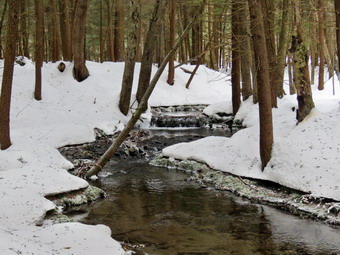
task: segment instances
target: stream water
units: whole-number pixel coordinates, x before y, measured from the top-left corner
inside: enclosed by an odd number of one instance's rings
[[[91,205],[88,212],[80,221],[89,224],[105,224],[111,228],[113,238],[122,242],[135,246],[138,254],[163,255],[227,255],[231,254],[242,255],[259,254],[268,255],[293,255],[298,254],[309,255],[333,255],[340,254],[340,230],[321,223],[290,215],[274,208],[249,202],[226,192],[222,192],[207,188],[203,188],[199,185],[187,180],[188,174],[179,171],[150,166],[146,161],[141,159],[121,160],[115,159],[106,168],[106,177],[97,179],[93,184],[107,191],[107,198]],[[200,129],[170,131],[162,130],[150,130],[154,137],[163,137],[172,143],[182,141],[180,137],[186,137],[185,140],[190,140],[205,136],[211,131]],[[215,131],[214,135],[226,135],[222,132]]]

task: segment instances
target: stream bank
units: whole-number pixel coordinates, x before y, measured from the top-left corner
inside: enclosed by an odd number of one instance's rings
[[[310,244],[310,240],[299,249],[299,244],[287,242],[293,247],[285,250],[285,243],[258,246],[248,240],[242,234],[253,236],[257,230],[266,232],[270,236],[258,236],[254,240],[272,238],[273,227],[262,228],[263,225],[274,225],[278,223],[269,223],[268,218],[277,218],[286,223],[296,221],[303,226],[314,225],[314,232],[323,229],[332,237],[340,234],[336,227],[333,234],[327,225],[320,225],[314,221],[304,220],[308,218],[317,219],[330,224],[339,224],[339,203],[311,196],[270,183],[242,178],[213,170],[204,164],[193,161],[182,161],[164,157],[160,153],[163,148],[176,143],[190,141],[212,135],[230,136],[233,129],[226,128],[216,129],[207,127],[199,128],[166,128],[154,127],[147,130],[134,130],[98,178],[90,183],[106,191],[105,199],[90,205],[84,200],[85,206],[76,209],[77,215],[74,219],[89,224],[104,224],[110,226],[113,233],[112,237],[140,254],[210,254],[225,254],[226,246],[219,242],[222,233],[227,234],[231,250],[236,254],[340,254],[340,247],[319,249]],[[74,174],[82,176],[111,143],[115,136],[107,136],[98,131],[97,142],[61,148],[61,153],[75,164]],[[245,219],[247,225],[255,219],[265,217],[250,228],[241,225],[236,226],[243,230],[234,234],[238,238],[229,238],[232,221],[238,221],[238,214],[247,215]],[[263,204],[269,204],[299,216],[298,220],[281,213]],[[225,215],[235,215],[235,218],[231,219],[221,231],[218,227],[219,221],[224,221]],[[218,208],[200,211],[211,200],[219,204]],[[218,217],[212,216],[211,222],[204,224],[205,228],[199,226],[209,214],[218,215]],[[235,200],[242,205],[236,206],[236,212],[232,209],[224,211],[223,207],[235,204]],[[209,238],[209,242],[200,245],[195,241]],[[225,191],[229,191],[247,200],[237,198]],[[239,249],[240,245],[249,245],[250,249]],[[184,227],[190,221],[190,230]],[[196,204],[188,209],[186,204]],[[146,163],[151,159],[153,167]],[[193,221],[188,220],[200,213]],[[326,240],[327,245],[331,245],[331,241]],[[293,236],[290,229],[288,236]],[[270,216],[262,211],[270,212]],[[73,211],[69,216],[73,219]],[[177,207],[178,203],[185,205]],[[165,235],[159,235],[163,230]],[[174,237],[180,235],[180,240]],[[168,170],[163,167],[176,169]],[[251,213],[248,212],[249,204]],[[246,207],[241,206],[245,203]]]

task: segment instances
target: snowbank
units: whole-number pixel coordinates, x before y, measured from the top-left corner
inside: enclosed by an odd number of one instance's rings
[[[165,156],[181,159],[192,159],[206,163],[212,168],[241,176],[273,181],[282,185],[318,196],[330,198],[340,201],[340,174],[339,170],[340,162],[340,139],[339,82],[336,80],[335,87],[336,95],[332,96],[333,86],[331,79],[325,85],[326,89],[319,92],[314,84],[313,93],[316,107],[302,123],[296,126],[294,107],[297,108],[296,96],[285,96],[279,103],[278,109],[273,109],[274,135],[274,142],[272,158],[262,173],[259,152],[258,106],[252,104],[251,98],[243,103],[235,119],[242,119],[248,128],[241,130],[231,138],[211,137],[189,143],[185,143],[174,145],[163,150]],[[225,105],[230,104],[226,101]],[[219,103],[214,109],[218,107]]]
[[[12,146],[5,151],[0,151],[0,254],[85,254],[118,255],[126,253],[119,244],[110,237],[110,230],[104,226],[88,226],[77,223],[72,223],[40,226],[47,211],[54,209],[55,205],[44,197],[48,195],[66,192],[87,187],[87,182],[69,174],[66,169],[72,168],[72,164],[63,158],[56,148],[66,145],[88,142],[95,140],[94,128],[97,127],[109,134],[122,127],[128,118],[122,115],[117,109],[122,75],[124,67],[123,63],[100,63],[87,62],[91,76],[80,84],[72,79],[72,63],[66,63],[66,70],[61,74],[57,68],[58,63],[48,63],[43,66],[43,85],[42,102],[33,100],[34,76],[34,66],[28,59],[25,66],[15,65],[11,111],[11,122]],[[193,104],[197,103],[208,104],[214,102],[217,98],[220,102],[229,95],[230,86],[221,79],[220,74],[201,67],[193,81],[190,90],[183,88],[190,75],[178,70],[176,76],[176,85],[170,87],[166,83],[166,73],[162,77],[150,101],[150,105]],[[139,68],[137,64],[135,75],[135,94]],[[0,68],[4,63],[0,61]]]

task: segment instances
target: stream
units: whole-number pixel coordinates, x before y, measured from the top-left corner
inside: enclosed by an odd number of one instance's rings
[[[98,180],[92,182],[92,184],[103,189],[107,194],[106,198],[90,205],[86,213],[75,216],[77,220],[87,224],[104,224],[110,227],[113,238],[133,249],[136,255],[227,255],[231,254],[240,255],[340,255],[340,229],[326,224],[292,215],[276,208],[251,202],[236,196],[228,192],[221,192],[188,180],[189,174],[178,170],[162,168],[149,165],[147,159],[139,157],[120,158],[115,156],[108,164]],[[195,140],[209,135],[222,136],[231,136],[230,131],[226,129],[196,128],[152,128],[147,130],[151,137],[147,142],[146,146],[154,149],[156,153],[164,147],[176,143]]]

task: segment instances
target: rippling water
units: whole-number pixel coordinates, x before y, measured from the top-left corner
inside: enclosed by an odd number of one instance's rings
[[[108,198],[92,205],[88,214],[82,221],[91,224],[104,224],[109,226],[115,239],[134,245],[143,244],[142,251],[148,254],[171,255],[226,255],[230,254],[243,255],[253,254],[276,255],[314,254],[318,255],[333,254],[340,254],[340,230],[317,222],[299,218],[270,207],[251,203],[229,194],[201,188],[198,184],[186,181],[187,175],[181,172],[151,166],[144,162],[130,162],[123,161],[110,164],[109,170],[112,174],[95,182],[108,193]]]

